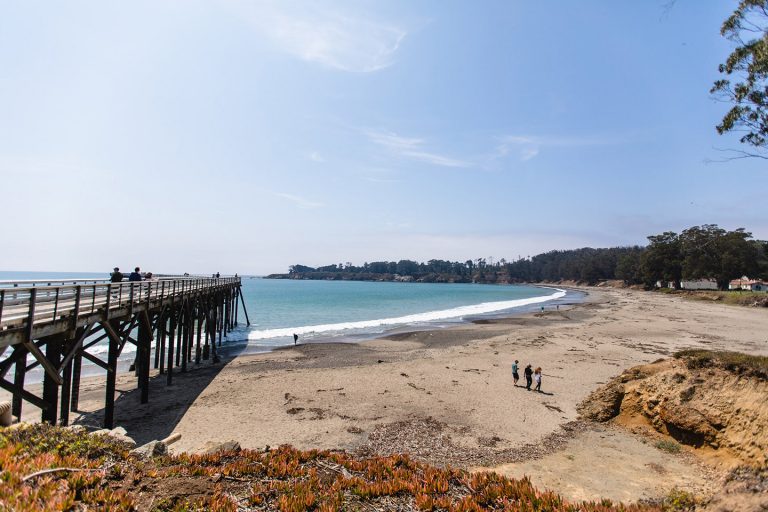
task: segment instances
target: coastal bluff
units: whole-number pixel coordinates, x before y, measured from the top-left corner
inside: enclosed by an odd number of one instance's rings
[[[718,352],[703,350],[687,350],[677,353],[676,357],[629,369],[590,395],[578,408],[584,418],[600,422],[608,421],[631,428],[649,427],[681,444],[736,465],[766,466],[768,462],[768,358],[730,352]]]

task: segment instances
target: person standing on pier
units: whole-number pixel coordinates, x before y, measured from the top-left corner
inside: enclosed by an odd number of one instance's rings
[[[140,267],[136,267],[134,271],[134,272],[131,273],[129,277],[129,281],[133,282],[136,281],[142,281],[142,277],[140,271]]]
[[[119,283],[123,281],[124,276],[120,271],[118,267],[114,267],[113,271],[110,275],[110,282],[115,283]]]

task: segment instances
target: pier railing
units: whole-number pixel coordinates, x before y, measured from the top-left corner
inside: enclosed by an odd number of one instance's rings
[[[110,281],[109,279],[74,279],[49,279],[27,280],[0,280],[0,289],[5,288],[33,287],[46,286],[53,286],[76,285],[106,283]]]
[[[82,361],[87,361],[106,371],[104,425],[112,429],[115,413],[116,377],[120,355],[128,343],[136,347],[134,363],[141,404],[149,400],[150,370],[153,366],[171,385],[175,368],[185,373],[189,364],[202,364],[206,359],[218,364],[217,348],[229,331],[238,325],[239,304],[250,326],[239,277],[174,276],[142,281],[112,283],[106,280],[50,280],[0,283],[0,388],[12,394],[12,415],[21,417],[23,403],[30,403],[41,409],[41,420],[68,425],[70,411],[78,410]],[[26,388],[26,374],[38,365],[43,369],[42,395],[38,395]],[[94,354],[87,349],[99,343],[107,345],[107,354]]]
[[[180,277],[180,278],[114,283],[107,280],[21,281],[0,283],[0,348],[30,339],[34,328],[43,324],[52,324],[69,320],[75,327],[79,318],[99,314],[108,319],[113,312],[120,312],[126,309],[131,310],[199,292],[209,293],[240,284],[240,278],[229,277],[219,278]]]

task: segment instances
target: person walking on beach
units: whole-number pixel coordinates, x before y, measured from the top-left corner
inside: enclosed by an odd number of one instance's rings
[[[136,267],[134,271],[130,274],[129,279],[130,282],[141,281],[142,281],[142,277],[140,271],[140,267]]]
[[[294,345],[296,345],[299,337],[295,332],[293,335],[294,341]]]
[[[534,371],[534,379],[536,383],[536,388],[534,389],[538,392],[542,392],[541,391],[542,370],[541,367],[537,367]]]
[[[530,391],[532,383],[532,374],[533,372],[531,368],[531,364],[528,364],[525,369],[524,371],[524,375],[526,380],[526,389]]]
[[[122,281],[124,277],[122,273],[120,271],[118,267],[114,267],[113,271],[110,275],[110,282],[113,283],[117,283],[122,282]]]
[[[519,361],[517,360],[516,359],[512,365],[512,369],[513,383],[516,388],[517,384],[517,383],[519,379],[518,366]]]

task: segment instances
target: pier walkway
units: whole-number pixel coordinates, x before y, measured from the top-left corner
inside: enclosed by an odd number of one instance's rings
[[[69,412],[77,410],[83,358],[106,371],[104,425],[111,429],[114,423],[114,400],[118,358],[128,342],[136,346],[135,370],[137,374],[141,404],[149,400],[149,372],[152,365],[172,383],[174,368],[184,372],[193,359],[197,365],[206,360],[218,362],[217,349],[225,335],[239,323],[240,306],[249,325],[239,277],[211,278],[170,276],[148,281],[111,283],[107,280],[0,281],[0,387],[13,395],[12,414],[20,418],[23,401],[41,408],[43,421],[65,425],[69,423]],[[42,396],[35,395],[25,387],[26,373],[39,366],[44,370]],[[87,349],[99,344],[108,346],[106,361]]]

